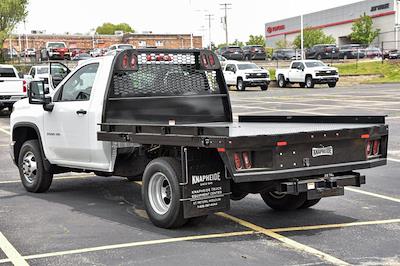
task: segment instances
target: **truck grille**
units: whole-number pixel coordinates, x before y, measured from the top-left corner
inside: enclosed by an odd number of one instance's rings
[[[339,73],[336,71],[322,71],[318,73],[316,73],[316,76],[331,76],[336,75]]]
[[[253,79],[262,78],[268,78],[268,74],[264,73],[250,73],[252,74],[247,74],[246,77],[249,78]]]

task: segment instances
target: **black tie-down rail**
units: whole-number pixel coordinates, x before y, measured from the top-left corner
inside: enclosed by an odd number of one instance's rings
[[[349,172],[339,176],[333,176],[325,177],[303,180],[296,180],[280,183],[277,188],[279,192],[288,194],[297,195],[300,193],[307,193],[307,199],[310,200],[315,199],[319,199],[325,197],[337,196],[344,195],[344,186],[355,186],[359,187],[363,184],[365,184],[365,176],[359,174],[355,172]]]

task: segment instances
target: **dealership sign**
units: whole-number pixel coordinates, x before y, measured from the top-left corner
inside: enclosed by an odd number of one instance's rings
[[[271,26],[267,28],[267,32],[270,34],[274,32],[280,31],[285,29],[285,25],[278,25],[276,26],[272,26],[271,28]]]
[[[376,6],[372,6],[371,8],[371,12],[379,11],[380,10],[389,9],[390,5],[391,4],[387,3],[385,4],[384,4]]]

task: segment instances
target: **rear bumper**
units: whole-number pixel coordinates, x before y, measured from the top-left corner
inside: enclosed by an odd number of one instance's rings
[[[26,96],[20,95],[18,96],[0,96],[0,107],[6,107],[11,106],[16,102],[24,98],[26,98]]]
[[[304,168],[270,171],[245,172],[241,173],[239,172],[233,174],[233,181],[236,183],[250,182],[267,181],[272,181],[291,178],[298,178],[302,177],[322,175],[332,173],[340,173],[347,172],[359,169],[364,169],[382,166],[387,164],[387,158],[379,158],[366,161],[362,161],[336,164],[328,165],[316,166]]]

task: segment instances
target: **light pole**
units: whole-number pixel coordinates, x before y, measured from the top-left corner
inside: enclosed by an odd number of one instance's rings
[[[304,60],[304,17],[302,13],[301,18],[301,59]],[[297,55],[296,56],[297,58]]]

